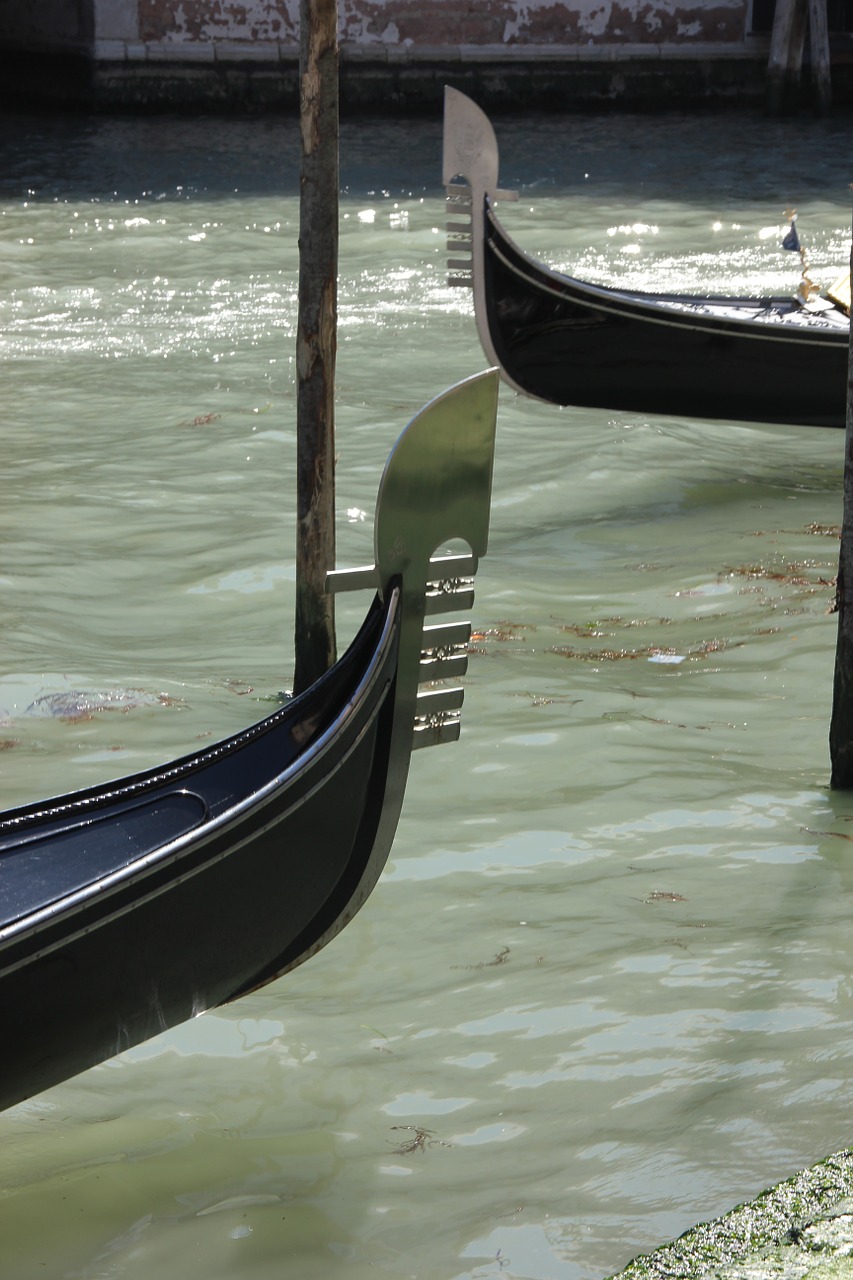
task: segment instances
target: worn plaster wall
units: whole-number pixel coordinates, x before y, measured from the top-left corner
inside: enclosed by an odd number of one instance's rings
[[[342,49],[367,56],[393,52],[416,57],[449,48],[498,50],[509,56],[543,50],[596,48],[601,46],[722,44],[734,47],[746,40],[749,0],[340,0],[340,32]],[[0,40],[30,48],[75,45],[105,59],[149,60],[161,56],[173,58],[182,52],[199,61],[216,57],[220,49],[256,60],[273,59],[298,47],[299,0],[38,0],[2,0],[0,7]]]
[[[618,43],[709,41],[740,41],[744,38],[746,7],[744,0],[482,0],[474,5],[463,0],[342,0],[341,38],[359,45],[382,43],[421,46],[451,45],[542,46]]]
[[[142,40],[185,43],[214,41],[279,42],[296,45],[299,38],[299,0],[138,0],[139,33]]]
[[[410,112],[439,111],[445,83],[454,83],[488,107],[529,104],[557,109],[619,103],[654,109],[675,103],[755,101],[763,96],[768,40],[749,31],[752,0],[338,0],[341,47],[341,102],[348,111],[391,103]],[[0,99],[52,101],[108,108],[159,110],[291,107],[299,101],[299,0],[0,0]]]

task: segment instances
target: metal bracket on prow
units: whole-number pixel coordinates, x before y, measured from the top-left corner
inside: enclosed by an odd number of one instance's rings
[[[412,750],[459,739],[464,691],[460,685],[449,686],[440,682],[460,679],[467,672],[468,650],[472,629],[470,620],[423,626],[418,676],[418,689],[415,707]],[[476,558],[469,554],[432,556],[429,562],[431,577],[427,580],[424,598],[425,615],[430,617],[454,611],[471,610],[474,599],[474,576],[477,566]],[[380,583],[379,570],[375,565],[346,570],[331,571],[327,576],[327,590],[334,593],[358,589],[379,589]]]
[[[474,268],[474,234],[475,228],[473,188],[467,183],[448,183],[446,187],[446,216],[447,284],[452,287],[474,288],[475,279]],[[514,201],[518,199],[518,192],[500,189],[488,194],[492,200]]]
[[[395,582],[401,585],[400,645],[395,702],[395,720],[406,755],[413,748],[457,739],[463,690],[453,683],[466,672],[471,622],[432,622],[433,617],[470,609],[473,603],[473,578],[487,547],[499,378],[499,370],[493,368],[465,380],[434,399],[411,421],[391,453],[380,484],[374,523],[375,566],[327,574],[327,590],[375,589],[384,594]],[[451,551],[457,544],[465,548],[464,555]]]
[[[458,680],[467,672],[468,650],[472,629],[470,620],[423,626],[419,671],[419,685],[415,709],[413,749],[454,741],[459,738],[464,690],[460,685],[436,684],[446,680]],[[441,575],[428,581],[425,596],[425,616],[472,609],[474,596],[474,576],[477,566],[476,557],[469,555],[431,557],[429,571],[438,570]]]
[[[482,222],[484,201],[487,196],[493,201],[515,201],[519,192],[497,188],[499,157],[496,137],[488,117],[465,95],[446,85],[444,99],[443,180],[446,190],[446,213],[448,285],[474,288],[478,276],[474,256],[482,242]]]

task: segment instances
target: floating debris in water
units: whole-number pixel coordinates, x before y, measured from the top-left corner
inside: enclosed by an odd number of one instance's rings
[[[96,714],[106,711],[118,711],[123,713],[143,707],[180,705],[180,701],[164,693],[153,694],[141,689],[120,689],[105,691],[92,691],[72,690],[42,695],[27,706],[25,714],[31,716],[41,716],[76,722],[93,719]]]
[[[679,664],[687,658],[697,659],[731,648],[740,646],[744,641],[730,642],[715,638],[692,647],[685,655],[677,655],[670,649],[665,649],[652,645],[634,649],[615,649],[583,650],[575,647],[562,645],[549,647],[546,651],[568,659],[575,659],[588,662],[606,662],[644,658],[651,662],[662,664]]]
[[[412,1138],[398,1144],[394,1149],[394,1153],[400,1155],[410,1154],[416,1151],[424,1152],[427,1147],[438,1146],[449,1148],[453,1145],[435,1137],[433,1132],[420,1126],[404,1125],[393,1125],[392,1130],[402,1130],[410,1132],[414,1135]]]
[[[585,638],[598,638],[614,634],[615,629],[635,628],[650,626],[667,626],[672,625],[672,619],[667,617],[649,618],[634,618],[614,616],[578,624],[563,624],[558,628],[561,632],[573,634]]]
[[[471,640],[483,642],[488,641],[506,642],[519,639],[521,633],[527,631],[536,632],[536,626],[531,624],[517,623],[505,620],[499,620],[494,627],[472,631]]]
[[[764,581],[804,589],[810,592],[833,585],[833,579],[824,576],[810,577],[808,571],[823,570],[831,572],[831,568],[814,561],[806,561],[799,564],[789,563],[783,567],[778,568],[757,564],[734,566],[727,566],[722,572],[722,577],[740,577],[750,581]]]
[[[561,704],[576,705],[580,703],[582,699],[568,695],[555,694],[551,695],[541,694],[537,694],[531,691],[526,691],[513,696],[527,698],[531,707],[540,707]]]
[[[506,963],[510,954],[510,947],[504,945],[490,961],[477,963],[477,964],[461,966],[455,965],[451,968],[463,968],[467,970],[480,970],[486,967],[494,967],[502,965]]]
[[[223,681],[223,687],[226,691],[234,694],[238,696],[245,696],[254,692],[254,686],[243,680],[229,678]]]
[[[197,427],[209,425],[219,420],[223,416],[219,413],[208,413],[199,415],[188,421],[182,421],[179,425],[182,427],[190,426],[191,427]]]
[[[564,658],[595,662],[614,661],[626,659],[635,659],[641,656],[648,656],[649,650],[638,651],[626,650],[595,650],[585,651],[569,646],[551,646],[547,651]]]

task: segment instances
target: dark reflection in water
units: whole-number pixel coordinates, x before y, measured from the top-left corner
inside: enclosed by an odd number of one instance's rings
[[[563,192],[597,189],[610,200],[622,192],[631,206],[641,199],[678,199],[706,208],[730,200],[804,201],[813,190],[837,193],[839,204],[847,203],[850,114],[838,113],[827,119],[767,120],[756,114],[715,113],[688,116],[681,113],[654,116],[598,115],[499,116],[494,119],[501,153],[503,185]],[[0,116],[0,195],[10,198],[195,199],[228,195],[294,194],[298,192],[300,129],[295,113],[255,117],[12,115]],[[435,195],[441,191],[441,119],[361,117],[341,120],[341,188],[353,195]]]

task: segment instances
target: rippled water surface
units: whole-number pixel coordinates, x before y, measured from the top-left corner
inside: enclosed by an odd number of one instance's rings
[[[416,756],[392,861],[366,909],[324,953],[278,984],[137,1049],[0,1116],[0,1259],[6,1276],[196,1280],[232,1277],[590,1280],[851,1141],[850,802],[826,790],[843,433],[556,410],[502,391],[490,552],[480,569],[461,743]],[[289,683],[292,668],[295,320],[299,138],[296,121],[10,120],[0,140],[0,330],[3,502],[0,511],[0,753],[4,806],[129,772],[253,721]],[[817,279],[832,280],[849,255],[849,119],[770,124],[755,117],[612,117],[497,120],[503,183],[523,193],[504,219],[517,240],[546,260],[601,280],[738,292],[794,289],[799,263],[779,248],[785,206],[795,205]],[[467,295],[445,287],[439,122],[364,121],[343,127],[338,395],[338,540],[341,565],[370,559],[372,510],[381,465],[400,428],[425,400],[483,366]],[[345,604],[340,633],[351,634],[360,606]]]

